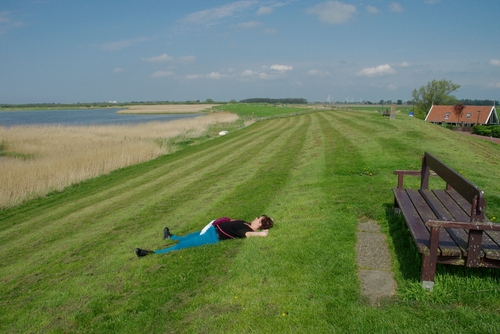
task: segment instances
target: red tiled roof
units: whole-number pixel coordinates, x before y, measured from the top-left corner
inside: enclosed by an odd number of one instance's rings
[[[466,106],[460,118],[460,122],[477,124],[475,123],[486,124],[494,109],[494,106]],[[433,105],[430,110],[425,120],[429,122],[440,123],[446,122],[447,123],[457,123],[459,122],[458,118],[453,111],[453,105]],[[469,118],[466,117],[470,114]]]

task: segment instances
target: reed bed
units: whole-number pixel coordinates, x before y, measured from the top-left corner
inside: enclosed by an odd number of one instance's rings
[[[167,140],[179,137],[194,138],[202,136],[215,123],[233,123],[239,118],[235,114],[220,112],[189,119],[184,119],[167,122],[153,122],[134,125],[90,126],[18,126],[10,127],[0,126],[0,153],[4,152],[0,159],[0,208],[9,207],[30,199],[42,196],[52,191],[59,191],[70,185],[134,164],[149,160],[173,151]]]

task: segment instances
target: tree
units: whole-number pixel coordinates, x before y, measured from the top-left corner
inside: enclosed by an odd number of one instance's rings
[[[418,90],[414,89],[412,93],[413,101],[415,108],[415,116],[422,118],[425,118],[432,105],[442,105],[455,104],[457,100],[455,97],[450,94],[462,86],[455,84],[448,80],[443,79],[441,80],[435,80],[428,82],[427,86],[423,86]]]
[[[462,103],[458,103],[453,106],[453,111],[456,116],[457,116],[458,120],[458,124],[460,124],[460,119],[463,113],[464,108],[465,110],[465,105]],[[462,125],[462,129],[463,131],[463,127]]]

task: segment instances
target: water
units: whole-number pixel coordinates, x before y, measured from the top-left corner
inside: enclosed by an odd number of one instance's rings
[[[169,121],[186,118],[194,118],[203,114],[119,114],[115,113],[121,108],[112,109],[106,108],[104,109],[64,110],[38,110],[34,111],[30,110],[20,111],[0,111],[0,125],[6,126],[23,125],[61,125],[65,126],[84,125],[116,125],[135,124],[156,121]]]

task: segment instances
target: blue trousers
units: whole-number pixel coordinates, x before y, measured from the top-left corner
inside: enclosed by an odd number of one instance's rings
[[[162,254],[181,249],[200,246],[205,245],[218,243],[219,239],[214,226],[211,226],[204,234],[200,234],[201,231],[195,232],[182,237],[180,237],[173,235],[171,237],[172,240],[179,241],[176,245],[166,248],[159,250],[154,251],[155,254]]]

